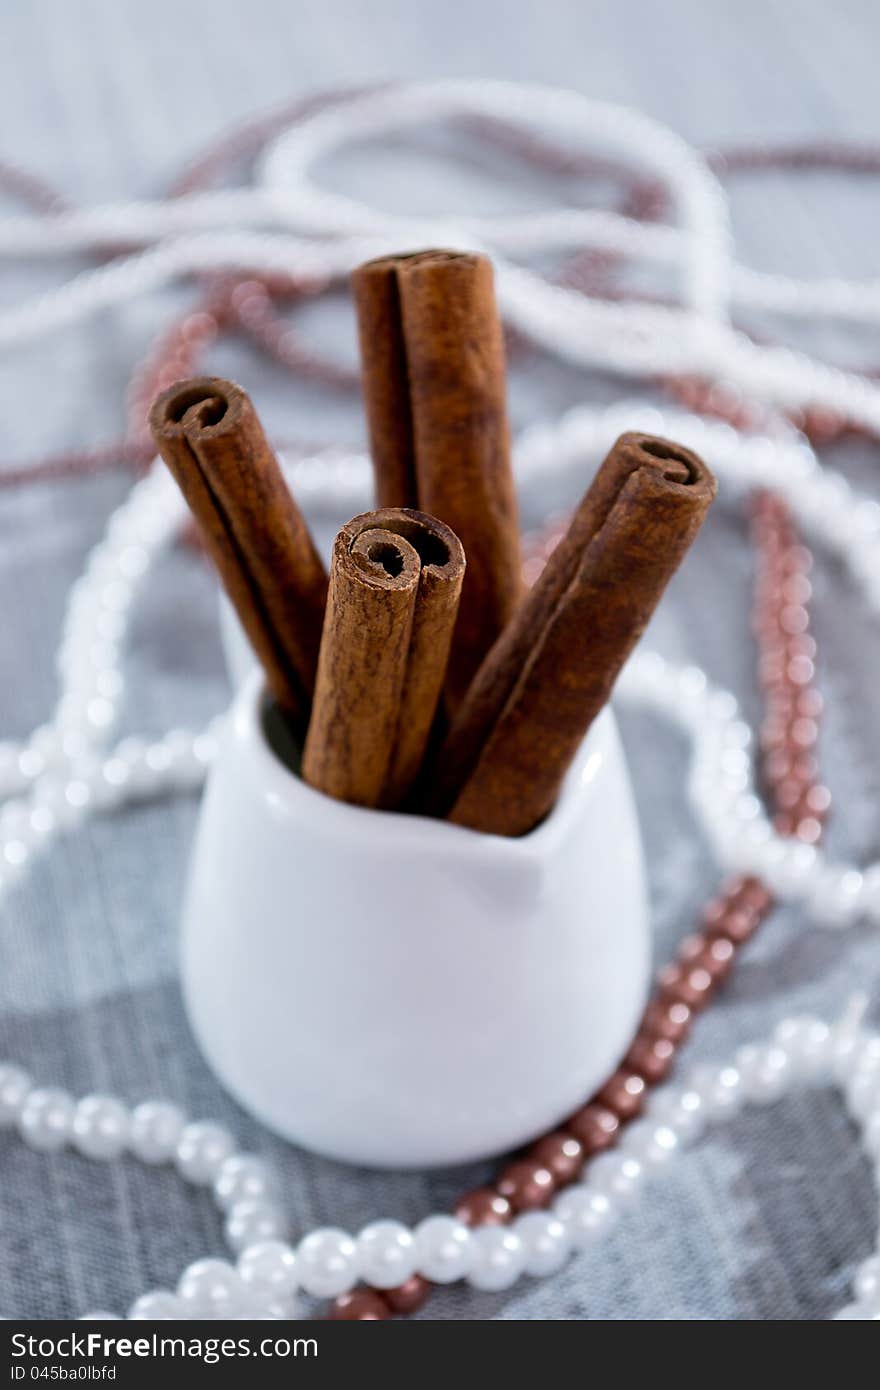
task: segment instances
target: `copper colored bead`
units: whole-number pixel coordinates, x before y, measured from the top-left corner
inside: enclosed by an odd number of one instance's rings
[[[706,937],[699,933],[695,933],[686,937],[681,941],[678,951],[677,956],[680,961],[689,963],[699,957],[706,944]]]
[[[793,777],[785,777],[773,790],[773,802],[780,812],[791,812],[797,807],[803,796],[803,787],[799,780]]]
[[[808,407],[806,413],[806,428],[817,442],[827,442],[837,437],[845,428],[845,419],[837,412],[824,407]]]
[[[713,983],[711,975],[703,968],[699,966],[692,967],[674,963],[662,969],[657,979],[664,996],[684,1002],[693,1010],[697,1010],[705,1006],[711,996]]]
[[[804,795],[804,809],[819,819],[828,813],[831,805],[831,794],[828,788],[820,784],[816,784],[807,789]]]
[[[787,720],[791,719],[797,712],[797,692],[785,685],[773,686],[772,691],[768,692],[765,702],[765,713],[775,718],[780,716]]]
[[[329,1314],[330,1320],[387,1320],[391,1315],[390,1306],[383,1297],[372,1289],[360,1288],[341,1295],[334,1300]]]
[[[787,650],[789,658],[798,657],[805,657],[811,661],[815,661],[818,649],[815,639],[808,633],[788,637]],[[800,696],[801,691],[795,693]]]
[[[622,1066],[611,1078],[597,1095],[597,1100],[625,1121],[631,1119],[640,1112],[644,1103],[646,1087],[645,1079],[640,1075]]]
[[[725,879],[722,885],[722,896],[728,898],[738,895],[746,889],[751,881],[750,879],[743,875],[732,875]]]
[[[766,887],[760,880],[752,878],[747,880],[742,893],[743,900],[758,914],[766,912],[772,904],[772,895]]]
[[[734,963],[735,947],[733,940],[727,936],[719,935],[706,943],[700,956],[696,959],[695,964],[706,970],[715,982],[720,982],[728,975]]]
[[[760,736],[760,745],[763,751],[767,753],[786,746],[788,731],[788,727],[784,718],[780,716],[767,718],[761,723]]]
[[[724,936],[731,940],[737,945],[741,945],[750,939],[760,924],[761,915],[753,910],[746,907],[731,909],[722,928]]]
[[[822,834],[822,824],[817,818],[810,816],[800,818],[794,827],[793,836],[803,843],[813,845],[817,844]]]
[[[758,663],[758,672],[760,683],[764,685],[781,679],[785,673],[786,667],[784,656],[780,653],[771,653],[760,656]]]
[[[671,1040],[664,1038],[654,1038],[638,1036],[624,1059],[624,1066],[637,1073],[649,1083],[657,1083],[667,1075],[674,1062],[676,1047]]]
[[[510,1164],[503,1170],[496,1183],[497,1192],[508,1201],[513,1211],[518,1212],[542,1208],[548,1201],[556,1188],[556,1182],[550,1169],[539,1163],[522,1158]]]
[[[619,1115],[605,1106],[594,1101],[579,1109],[567,1122],[567,1127],[582,1145],[586,1156],[591,1156],[606,1149],[615,1141],[620,1125]]]
[[[812,596],[812,586],[808,578],[803,573],[795,573],[786,578],[782,587],[782,596],[786,603],[800,605],[807,604]]]
[[[458,1201],[455,1208],[455,1214],[460,1221],[471,1227],[505,1224],[511,1217],[512,1211],[509,1201],[495,1190],[485,1187],[471,1191]]]
[[[535,1143],[528,1151],[528,1158],[550,1170],[558,1184],[563,1184],[570,1182],[578,1176],[584,1164],[585,1156],[583,1145],[574,1134],[564,1131],[557,1131],[547,1135]]]
[[[780,747],[770,752],[763,758],[761,769],[763,778],[768,785],[773,786],[782,782],[790,776],[792,764],[792,759],[786,747]]]
[[[818,724],[815,719],[800,716],[793,721],[790,731],[790,739],[792,744],[800,750],[808,750],[814,747],[818,740],[819,732]]]
[[[808,575],[813,565],[813,558],[811,552],[804,545],[796,544],[788,546],[783,561],[784,567],[787,573],[801,572]]]
[[[809,616],[805,607],[800,604],[791,604],[784,607],[779,616],[779,624],[786,635],[795,636],[803,635],[809,627]]]
[[[414,1275],[398,1288],[383,1290],[384,1297],[393,1312],[399,1314],[408,1314],[423,1306],[430,1296],[432,1289],[430,1282],[419,1275]]]
[[[711,927],[722,921],[729,908],[727,896],[728,889],[725,887],[723,894],[711,900],[709,904],[705,907],[701,915],[702,924],[706,927]]]
[[[785,670],[785,677],[792,685],[801,686],[807,686],[812,682],[815,672],[813,660],[804,655],[795,655],[789,661]]]
[[[814,688],[809,687],[798,691],[795,702],[798,713],[805,718],[818,719],[822,713],[824,706],[824,701],[820,692]]]
[[[819,772],[818,763],[814,755],[806,752],[800,752],[792,761],[792,776],[798,778],[806,789],[815,783]]]
[[[691,1011],[687,1005],[680,1001],[656,1000],[650,1004],[645,1014],[639,1032],[647,1037],[666,1038],[675,1043],[681,1042],[689,1031],[692,1019]]]

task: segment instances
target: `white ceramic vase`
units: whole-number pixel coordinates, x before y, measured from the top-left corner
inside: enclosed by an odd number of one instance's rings
[[[283,1136],[320,1153],[356,1163],[396,1168],[453,1164],[513,1149],[564,1118],[606,1078],[628,1047],[646,999],[651,956],[640,839],[622,750],[611,710],[601,713],[584,742],[553,812],[535,831],[517,840],[491,836],[425,818],[357,808],[332,800],[308,787],[280,760],[266,738],[261,678],[253,672],[237,698],[204,796],[183,920],[183,985],[191,1024],[210,1066],[246,1109]]]

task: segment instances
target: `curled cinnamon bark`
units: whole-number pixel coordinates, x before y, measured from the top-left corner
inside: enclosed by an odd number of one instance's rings
[[[341,529],[334,544],[326,618],[318,668],[313,711],[303,754],[303,779],[330,796],[364,806],[395,807],[404,800],[423,762],[440,696],[465,568],[462,546],[449,527],[414,510],[384,509],[357,517]]]
[[[327,591],[327,575],[304,520],[286,484],[249,397],[238,385],[218,378],[203,377],[177,382],[157,398],[150,412],[150,427],[160,454],[174,476],[200,528],[207,549],[266,674],[268,687],[299,735],[304,735],[311,707]]]
[[[452,725],[436,764],[429,795],[429,809],[460,824],[497,834],[518,835],[530,830],[551,810],[565,774],[590,724],[609,698],[614,681],[700,527],[717,489],[712,474],[693,452],[663,440],[634,433],[623,435],[612,449],[539,579],[484,661]]]
[[[437,250],[373,260],[355,271],[352,280],[359,325],[365,398],[378,501],[383,505],[418,507],[453,527],[469,559],[446,681],[446,694],[452,708],[462,698],[480,662],[509,620],[522,594],[520,539],[506,411],[503,336],[495,302],[491,262],[484,256]]]

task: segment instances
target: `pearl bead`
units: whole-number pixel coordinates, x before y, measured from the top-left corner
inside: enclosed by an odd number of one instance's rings
[[[706,1066],[696,1068],[691,1075],[691,1086],[700,1093],[706,1105],[708,1113],[726,1113],[737,1107],[744,1099],[742,1080],[737,1068],[729,1066]]]
[[[742,1046],[736,1053],[736,1068],[740,1073],[746,1100],[761,1104],[772,1102],[782,1096],[788,1087],[791,1069],[788,1051],[777,1045],[749,1045]]]
[[[424,1219],[415,1229],[416,1267],[423,1276],[438,1284],[451,1283],[466,1276],[470,1269],[472,1258],[471,1231],[464,1223],[451,1216],[435,1215]]]
[[[880,1254],[874,1254],[861,1263],[856,1272],[853,1282],[853,1291],[857,1301],[869,1301],[880,1297]]]
[[[825,925],[832,928],[843,928],[852,924],[859,916],[863,908],[863,877],[858,871],[829,868],[814,874],[808,901],[811,913]]]
[[[651,1096],[646,1107],[646,1114],[659,1123],[672,1126],[679,1137],[684,1140],[690,1140],[697,1136],[702,1130],[705,1118],[705,1105],[700,1094],[691,1088],[679,1089],[666,1087]]]
[[[138,1105],[132,1112],[128,1141],[131,1152],[141,1161],[148,1164],[160,1164],[168,1162],[174,1158],[186,1119],[181,1109],[167,1102],[147,1101]]]
[[[136,1299],[128,1313],[129,1320],[180,1320],[193,1316],[191,1305],[172,1292],[160,1289],[145,1294]]]
[[[242,1201],[272,1199],[277,1196],[277,1184],[266,1162],[256,1156],[245,1154],[235,1154],[224,1160],[219,1169],[214,1184],[214,1198],[221,1210],[227,1210]]]
[[[31,1078],[25,1070],[12,1064],[1,1064],[0,1069],[0,1130],[17,1124],[23,1106],[32,1086]]]
[[[369,1224],[360,1233],[357,1239],[358,1259],[361,1277],[368,1283],[380,1289],[394,1288],[402,1284],[414,1273],[416,1266],[416,1250],[414,1237],[406,1226],[393,1220],[380,1220]]]
[[[880,1109],[880,1069],[875,1070],[865,1069],[856,1071],[845,1087],[845,1096],[848,1111],[855,1120],[861,1122]]]
[[[614,1210],[611,1198],[607,1191],[601,1191],[591,1184],[574,1184],[555,1199],[552,1209],[554,1213],[568,1228],[573,1248],[577,1250],[584,1250],[593,1245],[607,1229],[613,1220]]]
[[[284,1212],[276,1205],[264,1200],[245,1200],[234,1205],[228,1213],[224,1228],[225,1236],[229,1245],[237,1252],[259,1242],[284,1238],[288,1233],[288,1225]]]
[[[835,1320],[880,1320],[880,1301],[874,1300],[869,1301],[856,1303],[846,1306],[835,1315]]]
[[[513,1223],[513,1229],[522,1241],[525,1252],[524,1272],[535,1277],[548,1276],[558,1271],[566,1261],[572,1248],[572,1238],[568,1226],[555,1213],[534,1211],[520,1214]]]
[[[773,1032],[773,1039],[787,1055],[793,1073],[802,1080],[823,1073],[830,1061],[832,1037],[830,1027],[819,1019],[784,1019]]]
[[[870,1115],[864,1123],[862,1138],[863,1147],[870,1157],[880,1162],[880,1108]]]
[[[213,1183],[223,1162],[233,1153],[234,1145],[232,1137],[226,1129],[212,1122],[194,1122],[186,1125],[181,1133],[176,1150],[176,1166],[185,1179],[195,1184]]]
[[[302,1317],[301,1307],[297,1299],[292,1294],[282,1297],[278,1297],[268,1302],[257,1301],[252,1305],[246,1305],[239,1317],[243,1320],[281,1320],[286,1321],[297,1320]]]
[[[613,1199],[626,1202],[634,1200],[644,1173],[643,1167],[639,1161],[627,1154],[619,1152],[609,1152],[598,1156],[592,1162],[589,1172],[589,1182],[595,1189],[604,1191]]]
[[[129,1132],[129,1112],[126,1106],[111,1096],[91,1095],[80,1100],[75,1108],[72,1125],[72,1143],[79,1152],[88,1158],[109,1160],[119,1157],[125,1148]]]
[[[514,1231],[507,1227],[484,1226],[472,1232],[473,1260],[467,1279],[469,1283],[478,1290],[496,1292],[504,1290],[512,1286],[524,1271],[526,1252],[522,1241]]]
[[[244,1286],[236,1270],[225,1260],[210,1258],[196,1261],[185,1270],[178,1284],[177,1293],[185,1309],[183,1316],[193,1318],[223,1318],[234,1317],[243,1307],[248,1296]]]
[[[316,1297],[331,1298],[348,1291],[359,1275],[357,1246],[351,1236],[339,1229],[327,1227],[312,1232],[301,1241],[296,1252],[297,1264],[301,1286],[307,1293]]]
[[[853,1026],[848,1020],[840,1020],[832,1027],[829,1045],[829,1068],[832,1079],[839,1084],[844,1082],[855,1072],[856,1058],[861,1039],[858,1028]]]
[[[36,1150],[55,1151],[60,1149],[69,1141],[75,1103],[67,1093],[59,1089],[34,1089],[28,1095],[22,1107],[19,1118],[19,1129],[26,1142]]]
[[[679,1138],[676,1132],[668,1125],[654,1123],[650,1120],[638,1121],[628,1127],[624,1134],[620,1150],[634,1158],[645,1167],[658,1166],[674,1155],[679,1146]]]
[[[866,1037],[860,1037],[854,1050],[852,1061],[852,1073],[876,1072],[880,1071],[880,1033]]]
[[[282,1297],[294,1293],[298,1287],[297,1262],[295,1253],[289,1245],[276,1239],[262,1241],[246,1247],[239,1256],[236,1267],[243,1283],[261,1295]]]

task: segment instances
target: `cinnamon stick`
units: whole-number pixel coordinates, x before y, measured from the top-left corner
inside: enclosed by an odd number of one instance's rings
[[[495,303],[491,262],[482,255],[435,250],[371,261],[355,271],[352,280],[359,325],[365,399],[378,499],[382,505],[414,506],[443,520],[460,537],[469,561],[445,684],[452,707],[461,699],[486,652],[509,621],[522,593],[520,540],[506,409],[503,335]]]
[[[703,521],[716,491],[715,479],[698,457],[680,446],[645,435],[625,434],[615,444],[537,582],[483,663],[452,726],[436,763],[429,808],[457,823],[492,833],[517,836],[531,830],[551,810],[566,772],[590,724],[607,701],[616,678]]]
[[[238,385],[218,378],[203,377],[177,382],[157,398],[150,412],[150,428],[160,453],[176,480],[199,525],[207,549],[266,674],[269,689],[299,735],[305,735],[314,688],[327,588],[327,575],[304,520],[286,484],[249,397]]]
[[[320,651],[313,711],[303,754],[302,775],[309,784],[336,798],[364,806],[395,807],[403,802],[423,762],[440,696],[465,568],[463,547],[449,527],[414,510],[384,509],[357,517],[340,530],[334,544],[324,633]]]

